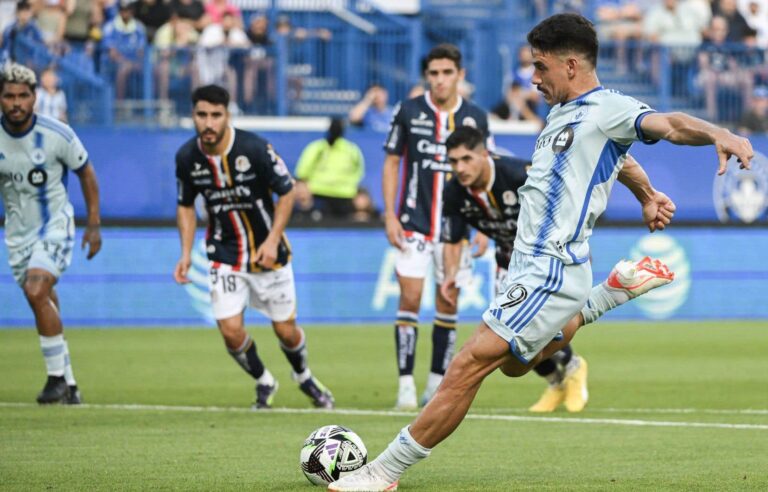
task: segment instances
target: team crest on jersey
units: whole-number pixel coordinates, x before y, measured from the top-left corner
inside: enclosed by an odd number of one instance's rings
[[[502,196],[502,200],[505,205],[513,206],[517,204],[518,200],[516,195],[513,191],[509,190],[507,190],[503,192]]]
[[[521,284],[515,284],[506,291],[505,296],[507,300],[499,306],[503,309],[507,309],[523,302],[528,296],[527,289]]]
[[[36,168],[31,170],[28,174],[27,178],[29,183],[33,186],[37,187],[41,187],[45,185],[47,181],[47,174],[45,170]]]
[[[246,156],[240,155],[235,160],[235,168],[238,172],[243,173],[247,172],[251,168],[251,164],[249,160]]]
[[[475,119],[473,117],[467,116],[462,121],[462,125],[468,127],[477,128],[477,124]]]
[[[35,165],[39,165],[44,164],[46,159],[46,155],[44,151],[39,148],[35,148],[30,155],[31,162]]]
[[[566,126],[561,132],[557,134],[552,144],[552,149],[554,153],[558,154],[564,152],[569,149],[573,142],[574,138],[574,129],[570,126]]]

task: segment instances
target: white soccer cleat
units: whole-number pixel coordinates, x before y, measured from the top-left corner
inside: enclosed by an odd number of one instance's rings
[[[396,491],[398,486],[398,481],[391,482],[381,474],[375,470],[373,463],[369,463],[353,473],[345,476],[334,482],[329,485],[327,490],[334,492],[385,492]]]
[[[621,260],[614,267],[604,284],[607,289],[622,290],[632,299],[644,294],[655,288],[668,284],[674,280],[674,273],[670,271],[668,267],[658,259],[653,259],[647,256],[635,263],[627,260]]]
[[[434,373],[430,373],[428,377],[427,384],[423,393],[420,399],[420,406],[424,407],[429,403],[437,391],[442,381],[443,377],[442,375]]]
[[[413,376],[400,376],[397,401],[395,406],[395,410],[413,410],[417,408],[417,396],[415,384]]]

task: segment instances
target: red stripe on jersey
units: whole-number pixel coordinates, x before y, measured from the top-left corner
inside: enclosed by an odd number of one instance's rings
[[[432,193],[433,195],[431,211],[431,218],[430,233],[426,240],[431,240],[434,238],[437,224],[440,219],[440,215],[441,211],[439,205],[440,198],[439,194],[440,181],[443,177],[442,173],[436,171],[433,175],[433,188]]]
[[[243,239],[239,231],[235,216],[233,211],[228,213],[236,238],[238,247],[237,264],[232,267],[234,271],[240,271],[240,265],[242,261],[244,248]],[[221,175],[214,159],[205,154],[209,164],[212,169],[216,185],[221,189],[226,188],[221,178]],[[209,235],[210,225],[207,233],[207,237]]]
[[[404,203],[406,198],[407,192],[407,170],[409,165],[407,148],[406,146],[404,153],[402,157],[402,175],[400,193],[400,202],[398,208],[398,217],[402,216],[402,211]],[[413,171],[418,173],[418,168]]]
[[[487,217],[492,217],[489,208],[486,203],[482,198],[480,194],[481,192],[477,192],[473,190],[469,189],[470,193],[475,200],[481,207],[484,211]]]

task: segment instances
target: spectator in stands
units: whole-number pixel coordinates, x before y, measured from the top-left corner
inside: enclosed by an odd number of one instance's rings
[[[247,35],[238,25],[238,20],[230,12],[226,12],[222,15],[220,24],[213,22],[204,29],[198,41],[197,64],[198,63],[200,84],[205,85],[214,84],[226,86],[231,96],[229,111],[236,116],[241,112],[237,104],[237,75],[230,63],[231,50],[247,48],[250,44]]]
[[[364,96],[349,112],[348,117],[351,124],[360,126],[378,132],[385,133],[389,131],[392,115],[392,108],[388,103],[388,91],[381,85],[374,83],[369,87]]]
[[[725,90],[735,90],[742,97],[741,104],[746,104],[748,97],[752,93],[753,81],[753,73],[749,68],[740,64],[734,51],[734,47],[727,42],[729,25],[724,17],[715,15],[712,19],[709,31],[710,39],[703,44],[699,56],[699,84],[704,88],[707,116],[710,121],[717,121],[720,117],[717,104],[718,94]]]
[[[74,3],[74,7],[67,19],[64,34],[64,39],[67,44],[80,52],[84,49],[92,51],[92,48],[88,43],[93,40],[92,31],[95,26],[101,26],[103,15],[97,1],[77,0]]]
[[[757,35],[756,44],[759,48],[764,49],[768,46],[768,0],[740,0],[738,5],[740,12],[751,28],[755,30]]]
[[[33,18],[33,13],[31,4],[26,0],[20,0],[16,5],[16,20],[4,30],[0,47],[0,62],[4,62],[8,60],[17,61],[21,54],[19,43],[28,43],[34,45],[44,45],[44,40],[41,32]]]
[[[757,133],[762,134],[768,133],[768,87],[760,86],[754,89],[749,105],[749,109],[742,117],[739,123],[738,128],[739,133],[746,136]]]
[[[68,17],[74,10],[76,0],[43,0],[38,3],[38,7],[35,16],[43,37],[51,52],[59,55],[63,53],[64,49],[64,35]]]
[[[529,45],[523,45],[519,47],[517,55],[517,64],[513,72],[513,82],[517,82],[520,86],[525,99],[534,112],[538,112],[538,108],[541,99],[540,94],[532,82],[532,79],[534,70],[532,53]]]
[[[354,211],[353,200],[357,193],[359,184],[363,177],[365,164],[361,150],[356,144],[343,138],[344,124],[340,118],[333,118],[326,137],[312,142],[304,149],[299,159],[295,173],[296,178],[306,182],[320,210],[327,216],[339,218],[349,217]]]
[[[353,200],[353,205],[354,211],[351,217],[354,222],[365,223],[374,221],[380,219],[380,210],[377,209],[374,204],[371,196],[367,189],[361,186],[358,191]]]
[[[157,54],[156,70],[158,99],[165,100],[169,98],[169,88],[171,77],[178,78],[191,77],[191,87],[198,86],[198,73],[194,56],[193,49],[197,44],[199,36],[191,21],[181,18],[174,12],[169,21],[161,26],[156,32],[153,43]]]
[[[205,14],[205,8],[201,0],[171,0],[170,4],[172,12],[176,13],[180,19],[192,22],[197,31],[200,32],[206,27],[210,20]]]
[[[534,121],[541,125],[542,121],[535,111],[535,107],[530,100],[526,98],[522,86],[519,81],[513,81],[508,87],[503,100],[498,103],[491,111],[490,115],[491,119],[495,119],[507,121]]]
[[[717,0],[713,5],[713,15],[723,17],[727,23],[728,29],[728,34],[726,41],[732,43],[739,43],[743,42],[749,31],[751,29],[744,17],[738,10],[736,0]]]
[[[711,11],[707,9],[702,9],[698,0],[664,0],[649,9],[644,20],[644,31],[646,39],[652,43],[668,48],[670,67],[670,73],[663,74],[672,78],[672,92],[676,95],[682,95],[687,93],[689,76],[695,65],[696,49],[701,43],[711,15]],[[661,79],[660,50],[651,50],[651,77],[657,83]]]
[[[323,41],[330,41],[333,36],[331,31],[325,28],[311,29],[300,27],[294,27],[291,22],[290,17],[283,15],[278,17],[276,24],[276,33],[279,35],[286,36],[290,39],[298,41],[302,41],[313,38],[317,38]]]
[[[315,223],[321,221],[323,217],[322,212],[316,207],[313,196],[305,181],[297,180],[294,185],[295,193],[294,211],[291,216],[291,224],[302,223]]]
[[[642,51],[636,46],[630,44],[641,40],[643,36],[643,10],[637,1],[631,0],[597,0],[595,5],[597,21],[596,28],[601,41],[609,41],[615,43],[617,66],[617,72],[622,74],[628,72],[628,56],[631,50],[638,59],[638,66],[642,57]]]
[[[152,43],[156,32],[161,26],[168,22],[171,16],[171,9],[169,4],[163,0],[137,0],[133,6],[134,14],[135,18],[141,22],[145,27],[147,35],[147,39],[148,43]]]
[[[409,91],[407,98],[408,99],[413,99],[413,98],[421,96],[425,94],[426,90],[424,86],[424,83],[420,83],[413,85]]]
[[[246,33],[251,44],[251,48],[245,63],[245,69],[243,77],[243,98],[246,106],[250,106],[258,93],[262,74],[265,80],[267,100],[272,100],[275,95],[273,72],[273,60],[269,52],[272,42],[269,33],[269,24],[266,15],[259,13],[252,17]]]
[[[133,0],[119,0],[119,11],[117,17],[105,24],[103,31],[103,47],[111,66],[109,71],[116,74],[115,84],[116,98],[120,100],[125,98],[128,79],[132,74],[141,72],[143,66],[144,52],[147,42],[146,32],[143,24],[135,19],[133,15]]]
[[[242,14],[239,8],[233,4],[228,0],[210,0],[204,4],[205,12],[211,23],[222,24],[224,21],[224,15],[230,15],[234,21],[236,26],[242,30],[243,26]]]
[[[65,93],[58,86],[59,81],[55,69],[49,66],[42,73],[40,79],[40,85],[36,90],[36,99],[34,109],[35,113],[44,115],[64,122],[68,122],[67,113],[67,102]]]

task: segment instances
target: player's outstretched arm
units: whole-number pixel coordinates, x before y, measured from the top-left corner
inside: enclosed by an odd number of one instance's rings
[[[677,207],[665,194],[654,189],[647,175],[642,167],[631,155],[627,155],[624,165],[618,176],[618,180],[631,191],[641,204],[643,221],[648,227],[650,232],[664,229],[671,221]]]
[[[179,231],[181,243],[182,254],[174,269],[174,278],[177,283],[182,284],[189,283],[188,272],[191,265],[191,252],[194,239],[196,224],[196,218],[194,206],[189,206],[177,205],[177,224]]]
[[[395,210],[395,204],[397,192],[398,176],[400,161],[400,156],[395,154],[388,154],[385,159],[382,180],[382,188],[385,205],[385,224],[387,237],[391,245],[403,250],[403,229]],[[407,191],[403,189],[403,194]]]
[[[100,251],[102,245],[102,241],[100,233],[100,211],[98,182],[96,176],[93,166],[89,162],[76,171],[76,174],[79,178],[87,210],[87,221],[86,228],[81,245],[83,250],[88,243],[88,248],[87,259],[90,260]]]
[[[735,135],[728,130],[680,112],[674,113],[650,113],[644,116],[640,124],[643,133],[647,138],[656,139],[662,139],[678,145],[690,145],[695,146],[714,145],[719,161],[718,175],[724,174],[727,168],[727,162],[731,156],[736,156],[740,162],[742,169],[749,169],[751,160],[755,156],[752,146],[748,139]]]
[[[291,188],[287,193],[278,196],[275,208],[272,227],[269,234],[262,244],[258,248],[256,253],[255,262],[266,268],[272,268],[277,258],[278,248],[283,234],[290,218],[293,209],[295,198],[295,188]]]

